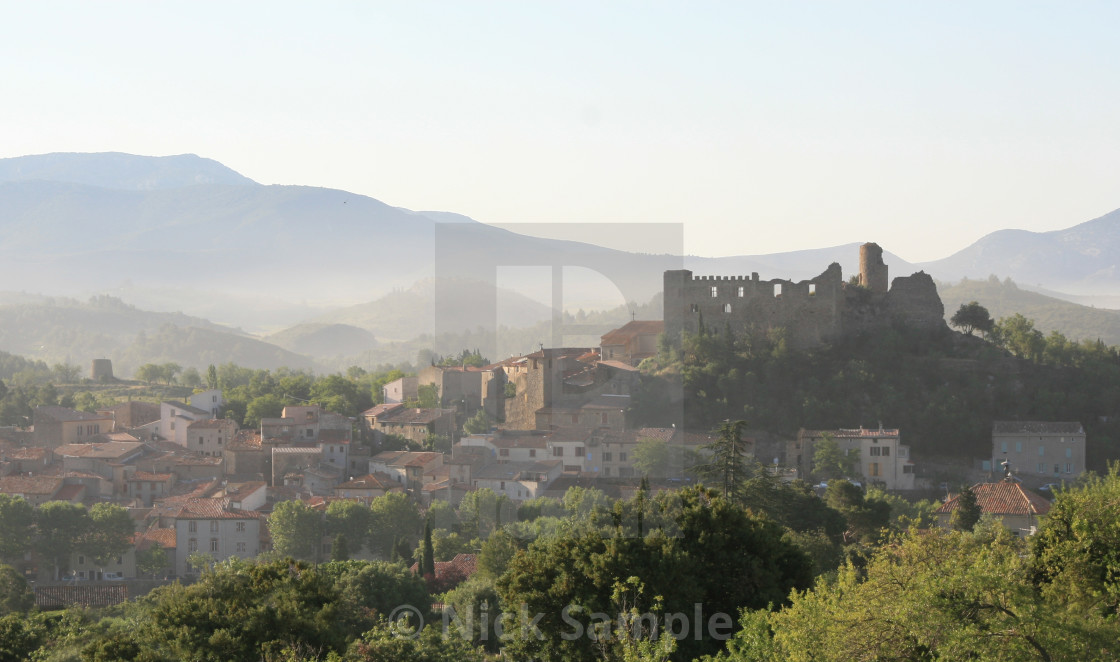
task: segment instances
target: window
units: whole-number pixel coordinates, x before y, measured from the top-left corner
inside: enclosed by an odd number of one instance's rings
[[[578,457],[583,457],[585,454],[585,448],[583,447],[577,447],[575,450],[575,455]]]
[[[908,453],[907,454],[907,449],[901,446],[898,450],[897,456],[900,458],[906,458]]]
[[[217,397],[216,395],[212,395],[212,403],[216,403],[217,401]]]
[[[210,551],[216,554],[219,550],[219,542],[217,538],[211,538],[210,541]]]
[[[1016,452],[1022,452],[1022,442],[1018,440],[1015,444],[1015,448]]]
[[[1072,464],[1070,463],[1066,463],[1065,466],[1065,473],[1072,473]]]
[[[313,430],[309,428],[305,430],[305,436],[310,439],[313,435]]]
[[[210,526],[210,533],[217,533],[219,530],[219,523],[216,519],[209,522]]]
[[[723,312],[728,314],[731,313],[731,304],[728,303],[723,305]]]
[[[247,544],[244,542],[236,542],[236,552],[242,554],[246,553],[247,549]]]
[[[236,523],[236,531],[239,532],[245,532],[246,530],[246,523],[242,521],[240,521]]]
[[[903,474],[913,474],[913,469],[914,469],[913,465],[908,464],[903,466]]]
[[[1045,452],[1044,453],[1045,450],[1043,446],[1039,446],[1038,449],[1038,454],[1040,457],[1044,456]]]
[[[627,453],[623,452],[619,452],[619,461],[622,462],[626,462],[627,460]]]
[[[744,286],[739,286],[738,289],[738,297],[743,298],[745,295],[745,290]]]
[[[890,447],[882,447],[882,456],[890,456]]]
[[[78,563],[79,565],[83,565],[85,564],[85,560],[84,555],[79,555],[78,559]]]
[[[197,521],[188,521],[188,531],[189,533],[193,533],[197,532]]]
[[[602,412],[604,413],[601,413],[601,424],[602,426],[606,426],[609,424],[608,419],[608,415],[606,412]]]
[[[80,424],[76,429],[76,436],[80,436],[79,437],[83,435],[83,428]]]
[[[1072,458],[1072,448],[1067,447],[1065,450],[1066,452],[1065,451],[1066,458]]]
[[[1040,463],[1037,464],[1037,472],[1040,473],[1044,473],[1045,471],[1044,464],[1040,462]]]
[[[809,290],[808,292],[810,296],[815,296],[816,292],[816,284],[814,283],[810,283],[809,286]]]
[[[571,423],[574,424],[578,424],[579,420],[578,421],[579,417],[578,413],[575,413],[571,414]]]
[[[869,455],[875,457],[880,456],[880,451],[881,451],[880,447],[874,446],[869,449]]]
[[[556,446],[553,450],[553,455],[556,457],[562,457],[564,454],[564,448],[560,446]]]
[[[200,435],[198,439],[198,444],[201,445],[204,443],[204,437]]]
[[[694,304],[690,304],[690,312],[693,313],[698,313],[699,309],[698,308],[698,304],[692,303]]]
[[[711,297],[714,298],[718,297],[718,287],[716,286],[712,286],[711,289]]]
[[[197,540],[196,538],[190,538],[188,542],[188,552],[196,552],[198,547]]]
[[[604,452],[602,455],[603,462],[611,462],[613,457],[611,452]]]
[[[222,445],[223,442],[222,437],[219,436],[217,439],[217,443],[218,445]]]
[[[500,481],[500,490],[503,491],[505,490],[505,481]]]
[[[1006,441],[1002,441],[1004,442],[1001,442],[1001,452],[1006,453],[1008,450],[1008,445]]]
[[[532,458],[536,458],[536,449],[529,449],[529,457]]]
[[[628,477],[634,475],[633,468],[629,467],[620,467],[619,470],[619,477]]]
[[[779,298],[782,294],[782,284],[779,283],[774,285],[774,296]]]
[[[501,448],[503,449],[499,449],[499,455],[503,457],[508,457],[509,455],[509,449],[505,448]]]
[[[880,476],[880,465],[876,462],[872,462],[869,466],[870,475],[874,477]]]
[[[123,557],[119,556],[117,557],[116,558],[116,565],[122,565],[123,563]]]
[[[611,475],[611,471],[610,467],[604,467],[603,474],[603,475],[608,477]]]

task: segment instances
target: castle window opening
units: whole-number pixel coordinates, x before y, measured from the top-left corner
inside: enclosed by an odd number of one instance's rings
[[[816,284],[814,283],[810,283],[809,286],[809,291],[808,291],[810,296],[815,296],[816,292]]]
[[[779,298],[782,294],[782,284],[779,283],[774,285],[774,296]]]
[[[693,313],[697,313],[698,311],[698,304],[694,303],[690,305],[690,312]]]
[[[724,304],[723,308],[723,312],[726,313],[731,313],[731,304],[727,303],[729,304]]]
[[[716,286],[712,286],[711,289],[711,297],[714,298],[718,297],[718,287]]]
[[[745,287],[743,286],[739,286],[738,289],[738,297],[742,299],[745,295]]]

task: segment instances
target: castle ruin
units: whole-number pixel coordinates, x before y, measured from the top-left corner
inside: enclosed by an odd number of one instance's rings
[[[757,272],[749,276],[694,276],[690,270],[671,270],[664,273],[664,308],[665,332],[670,339],[678,340],[683,332],[698,333],[701,323],[710,331],[721,332],[728,325],[735,334],[765,335],[774,329],[783,328],[790,347],[809,348],[850,336],[898,324],[931,330],[945,330],[944,308],[931,277],[923,272],[894,279],[888,290],[888,270],[882,258],[882,250],[877,244],[867,243],[860,247],[858,284],[845,282],[839,264],[833,263],[817,277],[800,282],[778,279],[761,281]]]

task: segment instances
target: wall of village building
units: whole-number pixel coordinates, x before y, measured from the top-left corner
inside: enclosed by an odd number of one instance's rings
[[[36,446],[53,449],[65,444],[84,443],[91,437],[101,434],[106,434],[114,431],[114,422],[112,416],[107,414],[92,414],[71,410],[57,406],[36,407],[33,413],[32,421],[34,426],[33,441]]]
[[[1015,475],[1033,479],[1037,482],[1074,480],[1085,471],[1085,434],[1083,426],[1077,422],[1004,421],[993,424],[991,461],[984,468],[999,473],[1003,461],[1008,460]]]
[[[833,439],[840,450],[849,455],[855,456],[855,467],[851,479],[862,479],[868,485],[877,485],[889,490],[911,490],[915,488],[915,466],[911,458],[909,447],[900,443],[900,432],[896,429],[868,429],[859,428],[831,430],[801,430],[789,453],[801,477],[809,477],[812,473],[814,452],[817,444],[827,436]]]
[[[406,376],[385,384],[382,388],[382,402],[388,404],[396,404],[418,399],[418,394],[419,378],[416,376]]]
[[[225,405],[221,390],[217,389],[212,389],[192,394],[189,398],[189,404],[195,408],[207,412],[210,418],[216,419],[221,417],[222,410]]]
[[[130,548],[123,554],[113,558],[102,564],[97,563],[93,558],[87,555],[75,553],[70,556],[68,564],[68,569],[72,575],[84,580],[100,581],[104,579],[106,573],[116,573],[116,576],[125,579],[135,578],[137,574],[135,548]]]
[[[187,426],[186,449],[210,457],[222,457],[226,448],[235,436],[239,428],[236,422],[228,419],[206,419],[208,420],[193,421]]]
[[[159,435],[164,439],[172,441],[182,446],[187,447],[188,431],[189,424],[196,421],[211,419],[209,411],[175,401],[167,401],[161,403]]]
[[[175,525],[177,549],[184,553],[177,554],[175,571],[178,576],[197,574],[198,569],[189,567],[188,556],[196,552],[209,555],[215,562],[221,562],[232,557],[247,559],[257,556],[260,552],[260,519],[254,514],[247,514],[240,517],[215,519],[176,519]]]

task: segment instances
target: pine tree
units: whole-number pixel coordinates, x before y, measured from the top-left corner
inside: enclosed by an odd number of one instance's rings
[[[430,518],[425,522],[424,543],[421,570],[421,574],[426,577],[435,577],[435,570],[434,547],[432,540],[432,535],[431,520]]]

